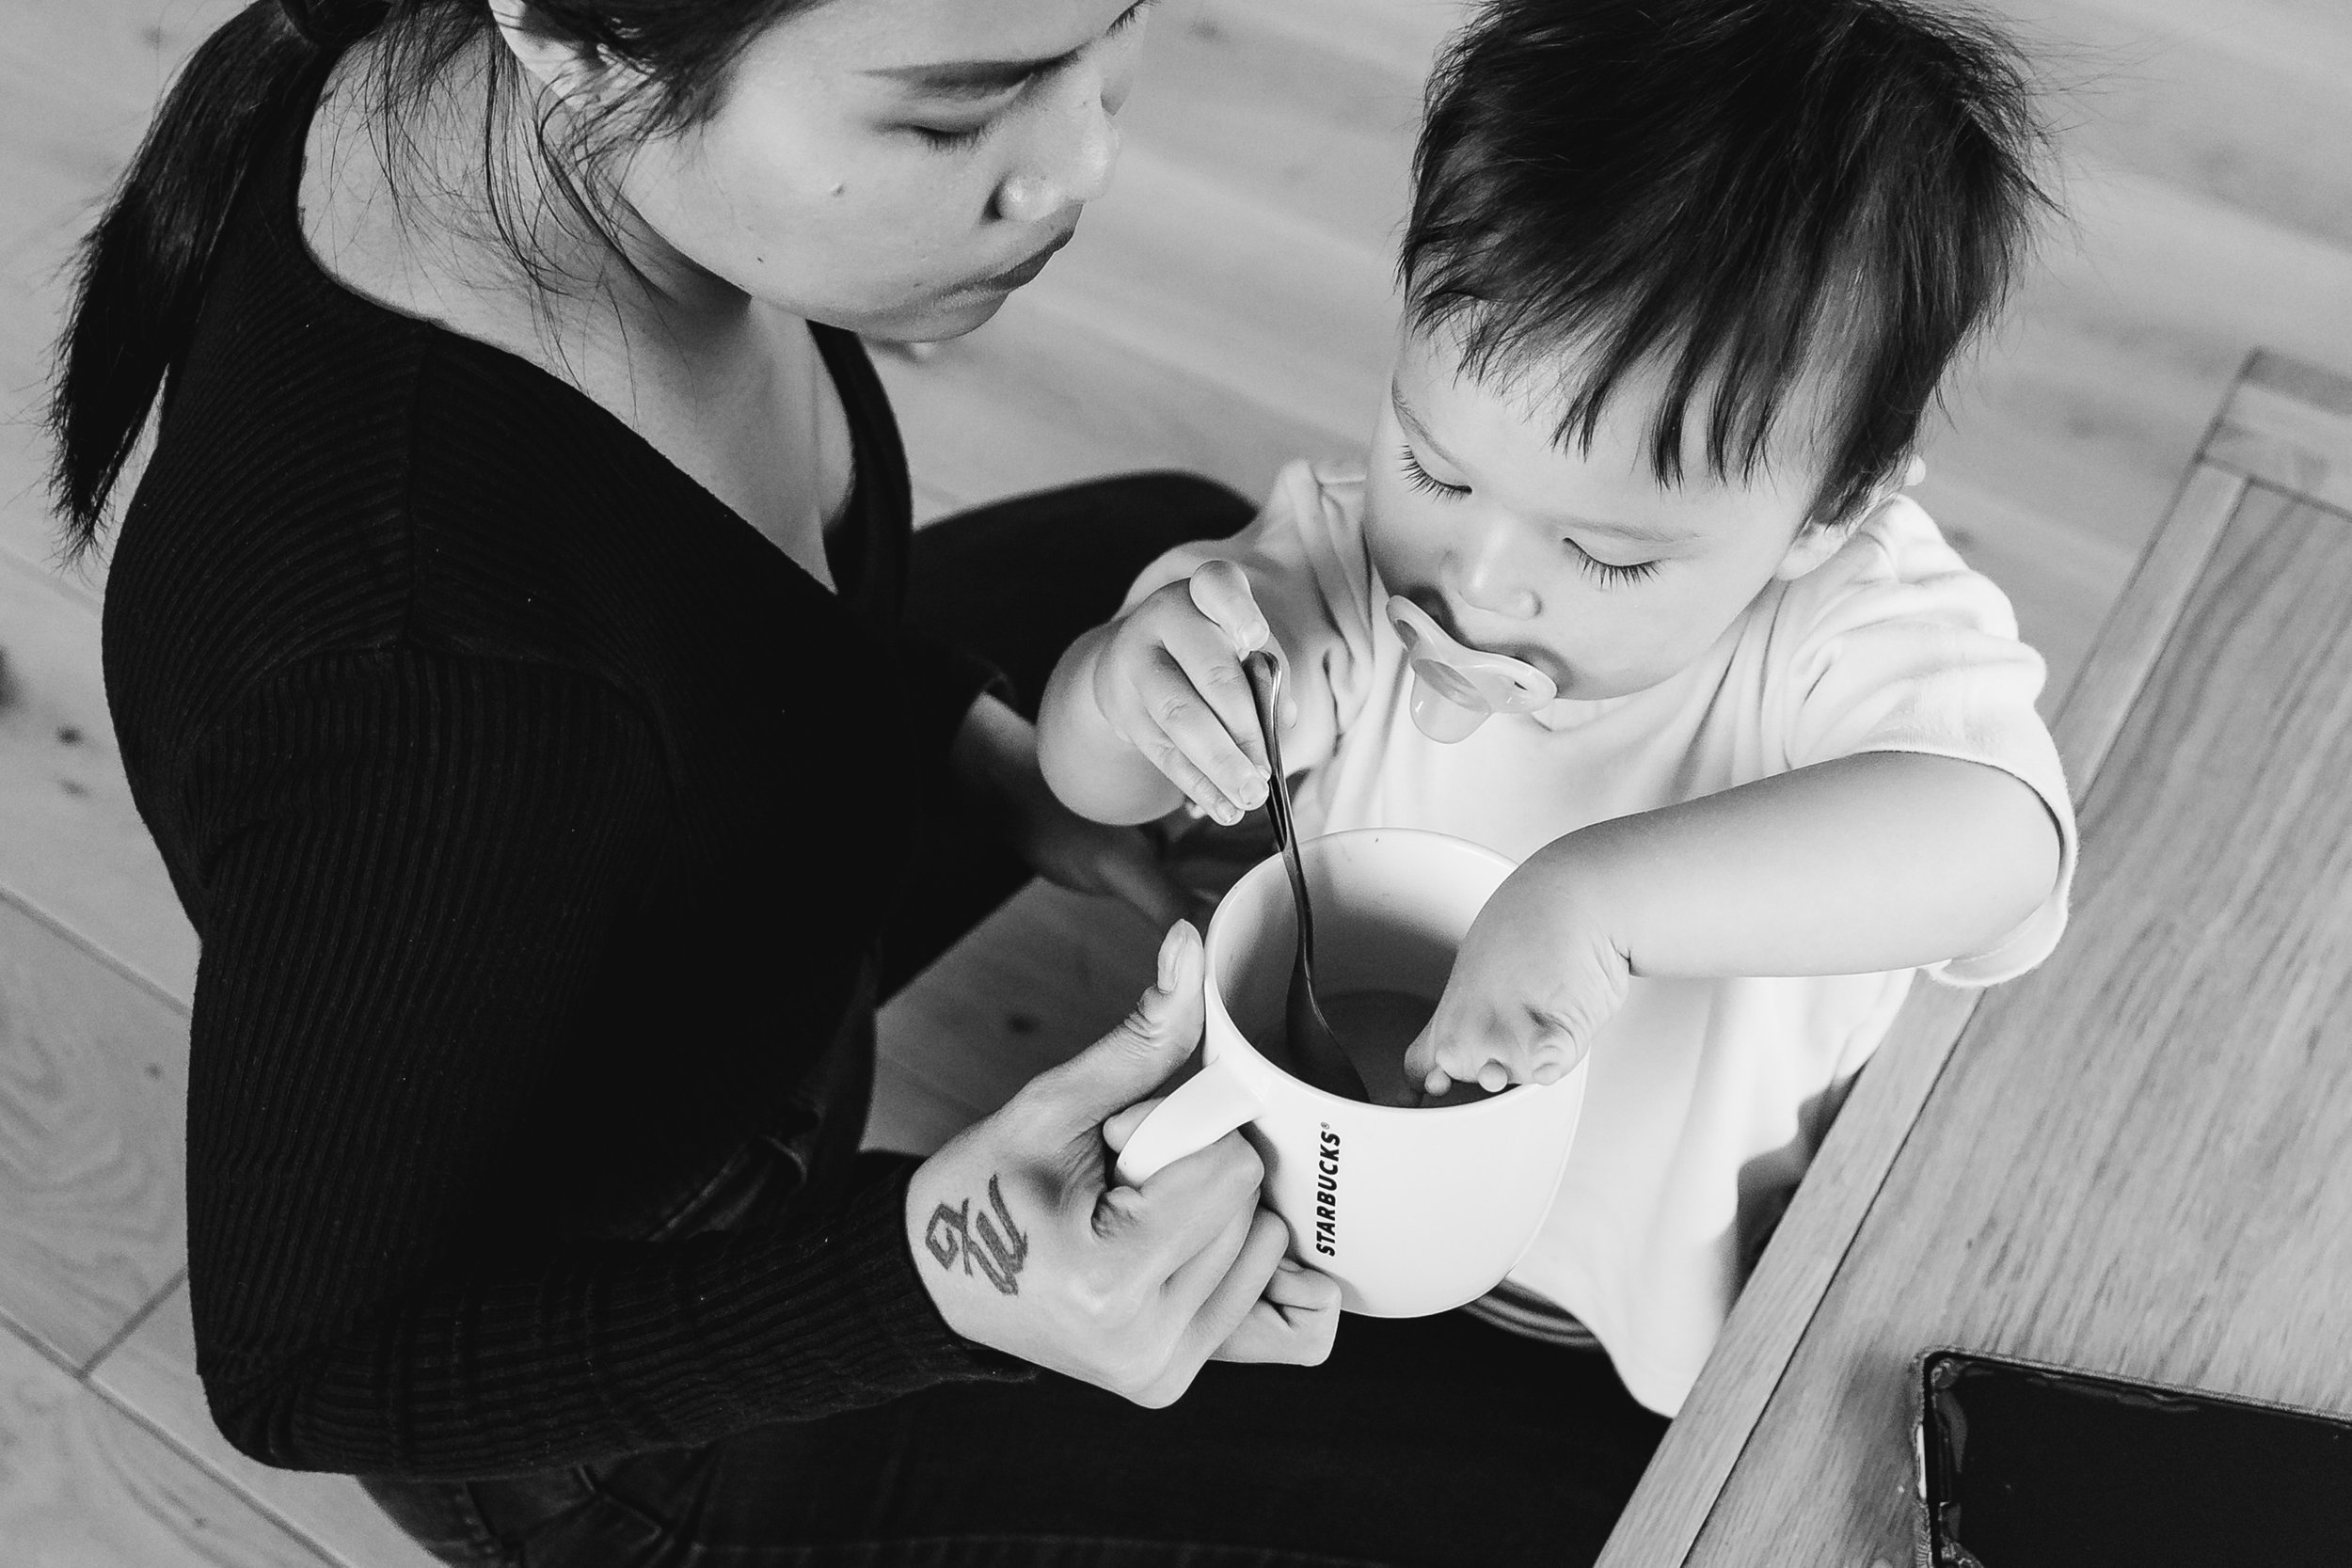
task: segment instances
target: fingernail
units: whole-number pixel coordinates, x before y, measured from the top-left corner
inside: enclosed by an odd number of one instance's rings
[[[1245,784],[1240,795],[1240,804],[1248,809],[1255,809],[1264,803],[1267,798],[1267,784],[1261,779],[1252,779]]]
[[[1177,968],[1187,945],[1197,935],[1188,922],[1178,922],[1166,935],[1157,955],[1155,975],[1155,989],[1164,994],[1172,991]]]
[[[1217,806],[1214,814],[1219,823],[1229,827],[1237,824],[1244,814],[1242,810],[1230,801],[1222,801]]]

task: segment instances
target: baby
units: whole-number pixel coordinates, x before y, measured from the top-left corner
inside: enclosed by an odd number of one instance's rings
[[[1057,669],[1039,726],[1045,776],[1071,807],[1105,822],[1141,822],[1185,804],[1228,824],[1265,799],[1263,751],[1238,657],[1271,645],[1289,671],[1281,745],[1306,835],[1375,825],[1432,829],[1483,843],[1520,863],[1480,916],[1406,1069],[1429,1088],[1553,1080],[1590,1054],[1580,1137],[1545,1230],[1483,1314],[1539,1338],[1601,1342],[1638,1399],[1675,1412],[1853,1074],[1883,1037],[1916,969],[1966,987],[2015,976],[2049,953],[2062,927],[2075,838],[2058,758],[2034,706],[2044,674],[1999,590],[1966,566],[1910,499],[1920,423],[1953,356],[1996,309],[2042,200],[2031,169],[2041,138],[2018,64],[1998,36],[1901,0],[1491,0],[1447,49],[1431,87],[1400,271],[1407,308],[1392,379],[1360,472],[1294,465],[1242,534],[1177,549],[1136,582],[1121,618],[1079,641]]]

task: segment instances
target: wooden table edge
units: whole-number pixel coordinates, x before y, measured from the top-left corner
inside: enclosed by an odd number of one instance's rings
[[[1666,1568],[1685,1562],[1971,1017],[1981,994],[1921,979],[1842,1109],[1728,1320],[1723,1335],[1604,1548],[1597,1568]],[[2270,385],[2328,375],[2259,350],[2249,360],[2060,707],[2052,730],[2077,800],[2089,790],[2182,614],[2209,559],[2250,484],[2282,477],[2207,460],[2251,380]]]

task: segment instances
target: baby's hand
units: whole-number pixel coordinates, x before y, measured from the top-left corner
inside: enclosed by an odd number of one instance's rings
[[[1447,986],[1430,1022],[1407,1051],[1404,1064],[1407,1082],[1421,1081],[1431,1097],[1446,1094],[1456,1082],[1474,1082],[1491,1093],[1517,1083],[1555,1083],[1582,1060],[1593,1037],[1624,1002],[1630,972],[1627,957],[1599,923],[1570,898],[1562,898],[1549,869],[1532,862],[1506,880],[1478,915],[1457,954]]]
[[[1212,559],[1184,580],[1165,585],[1118,621],[1093,665],[1092,696],[1112,730],[1178,787],[1203,813],[1229,826],[1266,800],[1266,755],[1241,656],[1269,643],[1272,630],[1255,602],[1246,573],[1233,562]]]

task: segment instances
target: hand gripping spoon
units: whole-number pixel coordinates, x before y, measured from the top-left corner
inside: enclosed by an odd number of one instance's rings
[[[1340,1045],[1316,999],[1312,975],[1312,926],[1309,893],[1286,777],[1281,763],[1279,736],[1281,667],[1270,653],[1261,650],[1246,655],[1244,660],[1269,764],[1268,807],[1294,895],[1297,933],[1294,968],[1286,1000],[1284,1026],[1294,1072],[1304,1082],[1327,1092],[1367,1103],[1372,1097],[1363,1080]]]

